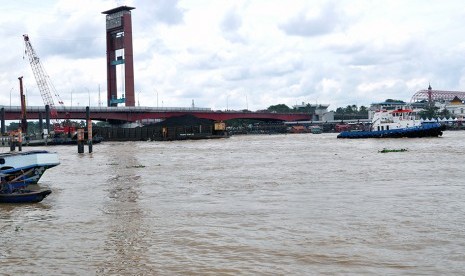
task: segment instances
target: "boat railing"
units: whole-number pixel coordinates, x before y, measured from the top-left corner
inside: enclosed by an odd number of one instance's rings
[[[393,123],[395,122],[391,119],[383,119],[385,120],[381,120],[380,123]]]

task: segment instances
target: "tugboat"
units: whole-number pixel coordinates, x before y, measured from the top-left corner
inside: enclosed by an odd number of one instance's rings
[[[336,138],[347,138],[351,139],[362,138],[398,138],[407,137],[411,138],[422,137],[435,137],[442,136],[442,131],[446,128],[439,123],[434,122],[432,123],[425,123],[415,118],[414,110],[402,108],[403,109],[387,110],[380,110],[375,113],[372,121],[370,131],[342,131]]]

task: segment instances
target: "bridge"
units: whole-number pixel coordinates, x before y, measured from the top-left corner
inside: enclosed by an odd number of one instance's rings
[[[90,114],[90,119],[99,121],[122,122],[139,122],[164,119],[186,115],[192,115],[198,118],[209,119],[215,121],[224,121],[234,119],[252,119],[266,121],[308,121],[312,119],[312,115],[307,113],[287,113],[238,111],[214,111],[209,108],[205,108],[161,107],[91,107],[89,108]],[[57,119],[77,119],[86,120],[86,107],[56,107],[57,113]],[[17,106],[3,106],[4,116],[4,120],[20,120],[21,116],[21,107]],[[45,120],[45,107],[37,106],[27,107],[27,120],[39,119],[40,114]]]

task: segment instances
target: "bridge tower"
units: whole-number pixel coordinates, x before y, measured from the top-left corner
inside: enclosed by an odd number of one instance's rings
[[[134,77],[133,55],[131,10],[136,8],[125,6],[121,6],[101,13],[106,15],[106,46],[107,68],[107,106],[116,106],[120,103],[125,103],[125,106],[135,106]],[[122,87],[124,89],[120,98],[118,98],[117,84],[118,76],[117,71],[124,75]]]

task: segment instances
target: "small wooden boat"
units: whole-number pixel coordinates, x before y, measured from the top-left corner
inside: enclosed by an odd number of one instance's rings
[[[34,203],[42,201],[46,197],[51,194],[51,190],[33,190],[27,189],[27,183],[23,181],[17,182],[6,182],[0,183],[0,203]]]
[[[384,148],[383,150],[377,152],[382,153],[397,152],[405,152],[408,150],[403,148],[401,149],[388,149]]]
[[[51,194],[51,190],[48,190],[36,191],[21,189],[23,190],[18,190],[11,193],[0,193],[0,203],[34,203],[42,201],[42,200],[50,194]]]
[[[321,127],[319,126],[314,125],[316,126],[311,126],[310,129],[312,134],[321,134],[323,132]]]

